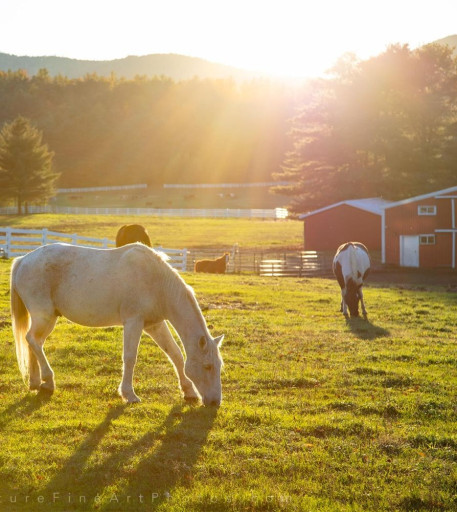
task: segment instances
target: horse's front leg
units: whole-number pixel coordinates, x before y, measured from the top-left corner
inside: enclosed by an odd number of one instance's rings
[[[345,288],[342,288],[341,291],[341,302],[340,311],[345,315],[343,316],[348,316],[347,310],[347,306],[344,296],[345,298]]]
[[[182,353],[175,341],[170,331],[166,322],[164,321],[157,324],[149,325],[144,328],[145,332],[152,337],[160,348],[164,351],[171,361],[174,367],[180,383],[185,399],[191,401],[197,399],[198,395],[191,380],[186,375],[184,371],[184,361]]]
[[[134,368],[136,363],[139,343],[143,327],[143,321],[137,318],[133,318],[128,320],[124,323],[123,348],[123,374],[121,383],[118,389],[120,396],[128,403],[140,402],[140,398],[135,394],[133,386],[133,378]]]

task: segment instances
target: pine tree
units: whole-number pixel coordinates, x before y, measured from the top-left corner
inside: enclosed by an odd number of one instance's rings
[[[17,211],[20,216],[24,208],[29,202],[44,201],[54,194],[54,184],[59,175],[52,171],[52,162],[54,154],[48,150],[48,146],[42,143],[42,133],[30,123],[29,119],[19,116],[10,123],[6,123],[0,133],[0,198],[15,199],[17,204]]]

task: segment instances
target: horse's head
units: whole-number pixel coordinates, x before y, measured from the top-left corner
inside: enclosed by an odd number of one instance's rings
[[[346,290],[344,295],[344,299],[349,309],[351,317],[359,317],[359,288],[357,284],[350,278],[346,284]]]
[[[195,349],[189,354],[185,364],[185,373],[194,384],[202,399],[203,404],[207,406],[210,405],[219,406],[222,400],[221,375],[221,370],[223,363],[219,350],[219,348],[222,343],[224,337],[223,335],[216,338],[201,336]]]

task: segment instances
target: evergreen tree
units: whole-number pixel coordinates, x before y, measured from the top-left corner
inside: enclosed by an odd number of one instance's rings
[[[49,151],[47,145],[42,143],[42,133],[34,127],[28,119],[19,116],[10,123],[6,123],[0,133],[0,198],[15,199],[17,204],[17,210],[20,215],[29,202],[44,201],[54,194],[54,183],[58,176],[52,169],[53,153]]]

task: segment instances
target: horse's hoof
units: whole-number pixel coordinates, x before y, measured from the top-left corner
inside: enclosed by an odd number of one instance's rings
[[[53,395],[54,391],[54,388],[50,389],[52,388],[44,387],[42,384],[39,388],[36,396],[39,398],[45,398],[45,399]]]
[[[137,403],[141,402],[141,399],[134,393],[127,395],[121,394],[121,398],[122,398],[124,402],[128,404]]]
[[[55,388],[55,386],[53,382],[43,382],[39,387],[39,391],[47,392],[50,393],[54,392]]]
[[[199,403],[199,398],[195,396],[185,396],[184,399],[186,403],[191,405],[195,405]]]

